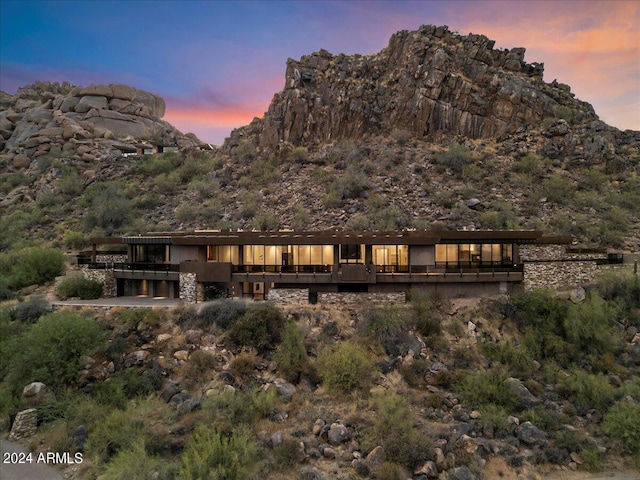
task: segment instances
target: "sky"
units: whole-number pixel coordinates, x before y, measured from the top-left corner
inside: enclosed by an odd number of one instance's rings
[[[591,103],[602,120],[621,129],[640,130],[640,2],[633,0],[448,0],[379,1],[359,0],[238,1],[208,0],[0,0],[0,89],[14,95],[18,88],[39,81],[69,82],[75,85],[122,83],[163,96],[167,106],[164,118],[184,133],[193,132],[202,140],[219,146],[234,128],[249,124],[254,117],[263,117],[274,94],[283,89],[286,61],[324,49],[334,54],[373,54],[385,48],[392,34],[400,30],[416,30],[423,24],[444,25],[462,34],[480,33],[496,41],[496,48],[526,47],[525,62],[545,62],[544,80],[568,84],[579,99]]]

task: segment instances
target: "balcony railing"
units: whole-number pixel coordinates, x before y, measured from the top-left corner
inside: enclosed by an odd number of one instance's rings
[[[89,269],[110,269],[124,271],[142,271],[165,272],[180,272],[180,264],[161,263],[143,262],[129,263],[107,262],[85,262]]]
[[[233,265],[233,273],[332,273],[333,265]]]

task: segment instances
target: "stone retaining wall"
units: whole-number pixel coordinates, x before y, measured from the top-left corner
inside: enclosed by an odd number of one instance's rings
[[[100,270],[90,269],[85,265],[81,267],[82,275],[88,279],[100,282],[103,284],[102,293],[101,297],[109,298],[116,297],[117,295],[116,278],[112,269]]]
[[[35,435],[37,431],[37,409],[31,408],[17,413],[10,432],[9,440],[12,441],[31,437]]]
[[[403,292],[377,293],[360,293],[346,292],[342,293],[326,292],[318,292],[318,303],[322,304],[341,305],[350,305],[366,303],[369,304],[397,304],[406,303],[406,294]]]
[[[196,303],[198,295],[198,290],[196,278],[196,273],[180,272],[179,275],[179,298],[183,300],[188,303]]]
[[[296,303],[300,304],[304,304],[308,303],[309,290],[304,288],[294,289],[279,288],[269,289],[268,296],[268,300],[278,304],[292,304]]]
[[[579,286],[583,286],[595,282],[600,269],[594,260],[588,261],[568,261],[546,262],[533,262],[524,264],[524,290],[528,291],[539,288],[548,289],[554,289]]]
[[[125,254],[96,254],[96,262],[113,263],[128,263],[128,256]]]

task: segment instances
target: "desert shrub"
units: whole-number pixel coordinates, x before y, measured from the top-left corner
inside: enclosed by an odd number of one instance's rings
[[[230,299],[224,299],[205,306],[200,310],[197,316],[198,323],[200,327],[205,328],[215,325],[224,330],[228,330],[246,311],[246,303],[242,301]]]
[[[147,176],[156,176],[163,173],[169,173],[179,168],[183,161],[183,159],[179,153],[175,152],[168,152],[163,154],[144,156],[137,164],[137,173]]]
[[[29,285],[42,284],[51,281],[64,272],[65,258],[61,252],[52,248],[42,248],[34,247],[2,254],[0,254],[0,270],[7,279],[9,288],[14,289],[19,289]]]
[[[419,352],[420,346],[416,338],[410,335],[408,328],[411,324],[410,313],[402,307],[391,305],[376,308],[372,308],[363,312],[363,320],[359,326],[359,332],[362,337],[366,339],[370,339],[382,346],[387,354],[392,356],[407,355],[409,351],[412,347],[415,353]]]
[[[300,204],[296,204],[293,208],[293,217],[291,225],[295,230],[305,230],[311,222],[312,220],[307,209],[304,205]]]
[[[300,146],[293,149],[290,154],[290,157],[294,162],[299,163],[303,163],[307,160],[308,156],[308,149],[305,147]]]
[[[404,229],[410,226],[411,220],[407,213],[399,208],[394,206],[389,206],[376,213],[374,220],[374,225],[375,229],[383,231],[391,231]]]
[[[430,373],[431,369],[431,363],[424,359],[419,357],[410,362],[403,363],[399,370],[407,384],[414,388],[422,386],[426,383],[426,375]]]
[[[38,320],[42,316],[50,312],[51,312],[51,306],[44,296],[34,296],[28,300],[20,303],[10,310],[10,316],[12,320],[27,323],[33,323]]]
[[[250,479],[258,470],[260,465],[258,451],[249,432],[237,431],[229,435],[224,434],[212,428],[198,427],[196,431],[186,446],[181,458],[181,466],[179,474],[179,478],[187,480],[215,479],[226,480],[241,480]]]
[[[84,210],[83,221],[87,230],[91,230],[96,227],[103,229],[106,234],[110,235],[131,221],[134,217],[134,212],[131,201],[125,194],[122,187],[116,183],[101,182],[92,184],[86,189],[84,197]]]
[[[522,157],[515,162],[512,168],[514,172],[523,174],[534,177],[538,177],[542,173],[544,165],[544,161],[542,157],[534,153],[529,153],[523,157]]]
[[[89,242],[85,235],[80,232],[71,230],[67,230],[63,237],[63,242],[65,246],[68,250],[81,250],[85,248],[89,245]]]
[[[581,458],[583,462],[583,468],[590,472],[599,472],[602,468],[601,457],[600,453],[597,448],[590,447],[582,450],[581,454]]]
[[[282,471],[285,471],[290,469],[299,463],[304,459],[304,448],[301,449],[301,442],[292,438],[288,438],[283,440],[281,444],[273,448],[273,456],[276,468]]]
[[[357,213],[349,218],[346,223],[346,227],[348,230],[361,231],[365,231],[370,229],[372,223],[370,218],[365,214],[361,214]]]
[[[507,419],[509,414],[505,408],[499,405],[488,404],[481,406],[480,410],[481,416],[479,422],[483,427],[485,429],[489,428],[493,431],[496,438],[504,438],[509,432],[509,425]]]
[[[636,275],[628,274],[612,271],[603,271],[598,278],[598,289],[603,298],[608,301],[613,300],[621,302],[627,310],[634,308],[640,308],[640,278]]]
[[[61,174],[57,180],[56,183],[61,193],[70,197],[78,196],[82,192],[84,183],[82,178],[75,167],[71,166],[66,166],[61,169]]]
[[[288,322],[283,332],[281,342],[278,346],[274,358],[280,373],[284,378],[295,383],[299,380],[302,375],[313,376],[312,366],[307,354],[306,348],[303,342],[303,336],[296,324],[293,322]]]
[[[501,406],[510,411],[517,407],[518,401],[517,394],[511,386],[505,382],[508,377],[504,373],[486,372],[476,372],[465,376],[459,387],[464,401],[469,405],[473,407],[482,407],[488,405],[492,405]]]
[[[153,369],[143,370],[139,368],[128,368],[114,374],[106,381],[99,383],[96,387],[94,394],[97,402],[104,405],[109,405],[120,408],[125,408],[127,400],[139,397],[144,397],[160,389],[164,380],[161,372]]]
[[[9,287],[9,283],[10,283],[8,278],[4,276],[0,276],[0,301],[5,300],[11,299],[13,297],[13,293]]]
[[[277,392],[273,389],[266,390],[258,389],[252,389],[246,392],[238,390],[234,391],[226,390],[220,394],[207,397],[203,404],[203,410],[210,423],[223,433],[232,432],[242,425],[250,427],[261,419],[270,417],[274,412],[277,399]]]
[[[366,174],[358,167],[350,165],[345,171],[344,175],[335,178],[329,185],[327,195],[331,196],[340,202],[346,199],[352,199],[361,198],[370,187],[370,185]]]
[[[103,462],[107,462],[119,452],[130,451],[136,443],[142,441],[143,436],[144,422],[143,420],[134,416],[135,408],[130,408],[124,411],[117,409],[113,410],[101,421],[99,421],[91,433],[86,448],[89,454],[97,456]]]
[[[471,151],[465,146],[454,143],[446,151],[438,152],[435,156],[435,163],[446,167],[457,173],[461,173],[465,167],[473,162]]]
[[[383,462],[377,469],[375,473],[375,480],[403,480],[404,476],[402,473],[402,470],[400,466],[390,462]]]
[[[257,230],[264,231],[273,231],[278,229],[279,225],[279,221],[277,216],[273,212],[261,210],[255,216],[252,221],[252,228]]]
[[[412,313],[412,319],[418,331],[423,335],[427,337],[432,336],[439,336],[442,332],[441,319],[436,312],[433,300],[428,293],[415,290],[410,292],[410,298]]]
[[[572,188],[569,182],[565,176],[559,173],[555,173],[543,182],[543,191],[548,200],[549,201],[557,204],[564,205],[568,200],[571,194]]]
[[[570,356],[567,345],[564,341],[565,335],[564,324],[568,314],[569,307],[567,302],[556,297],[553,292],[544,290],[536,290],[529,293],[514,295],[513,300],[516,324],[524,332],[523,343],[529,352],[536,358],[554,358],[563,365],[567,363]]]
[[[414,416],[407,401],[398,396],[385,394],[376,397],[375,401],[377,413],[373,426],[366,431],[363,441],[365,449],[369,450],[380,444],[383,448],[385,453],[385,459],[390,462],[410,468],[414,467],[427,459],[432,446],[430,439],[416,428],[413,423]]]
[[[620,343],[621,339],[614,322],[616,312],[599,297],[592,295],[582,303],[571,306],[564,321],[564,329],[567,340],[579,350],[585,353],[612,353]]]
[[[604,375],[594,375],[577,368],[573,368],[569,376],[562,378],[558,386],[558,392],[574,405],[580,413],[584,413],[593,407],[602,413],[607,411],[614,401],[615,390]]]
[[[189,356],[187,376],[191,380],[200,381],[205,379],[208,373],[212,371],[217,363],[216,358],[214,354],[203,350],[196,350]]]
[[[624,452],[635,456],[637,466],[640,467],[640,404],[622,400],[611,407],[611,408],[604,417],[603,425],[605,432],[618,442],[622,447]]]
[[[480,351],[488,358],[492,360],[497,361],[506,366],[513,375],[519,378],[527,378],[531,376],[533,369],[530,354],[520,345],[515,345],[509,342],[498,343],[486,342],[479,343]]]
[[[355,391],[367,391],[371,383],[374,372],[374,368],[373,364],[363,349],[357,345],[347,342],[343,342],[332,347],[327,347],[323,349],[318,358],[318,369],[321,377],[328,390],[340,394],[346,394]]]
[[[84,300],[91,299],[98,299],[102,293],[103,284],[101,282],[87,278],[81,275],[73,275],[65,278],[58,283],[56,287],[56,294],[61,300],[65,300],[69,298],[76,297]]]
[[[100,473],[99,478],[105,480],[171,480],[175,478],[178,472],[178,464],[163,456],[150,455],[145,448],[143,440],[138,440],[128,449],[124,449],[119,451],[104,468]]]
[[[84,367],[82,360],[84,356],[92,354],[100,345],[105,335],[105,329],[93,318],[63,311],[52,313],[42,318],[29,330],[22,336],[16,338],[11,347],[12,353],[9,363],[9,373],[8,377],[12,386],[20,388],[33,381],[40,381],[53,388],[65,385],[76,385],[78,381],[78,374]]]
[[[272,304],[264,302],[250,305],[243,316],[239,318],[231,328],[228,333],[230,341],[237,345],[248,346],[256,348],[258,352],[263,353],[274,348],[280,342],[282,333],[287,321],[280,309]]]

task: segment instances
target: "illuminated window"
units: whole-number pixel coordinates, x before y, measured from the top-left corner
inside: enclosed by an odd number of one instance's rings
[[[223,245],[219,246],[213,245],[209,245],[207,248],[207,261],[212,262],[231,263],[237,266],[238,262],[238,247],[236,246]]]
[[[364,263],[364,245],[346,245],[342,244],[344,245],[340,245],[340,259],[341,263]]]

